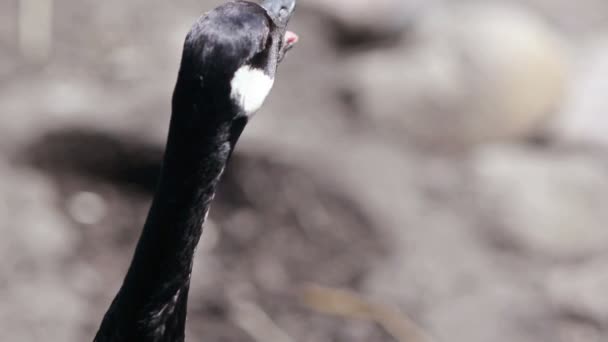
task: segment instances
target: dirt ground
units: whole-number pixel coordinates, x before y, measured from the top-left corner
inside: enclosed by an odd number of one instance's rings
[[[608,43],[608,7],[600,0],[581,1],[574,11],[568,1],[508,1],[546,22],[565,47],[558,59],[570,60],[562,94],[539,88],[557,79],[542,73],[529,73],[523,84],[535,85],[522,94],[536,94],[534,106],[505,95],[518,93],[498,81],[502,64],[484,57],[481,69],[467,48],[486,50],[476,43],[441,45],[441,54],[426,54],[438,41],[433,33],[454,31],[441,26],[459,22],[445,13],[456,13],[475,1],[448,4],[439,0],[415,13],[404,12],[399,30],[353,26],[349,19],[362,2],[356,1],[340,16],[316,1],[301,1],[292,28],[302,39],[281,66],[273,92],[246,131],[224,177],[196,257],[189,304],[188,341],[315,341],[591,342],[608,340],[608,229],[608,155],[604,142],[587,138],[604,123],[596,115],[607,109],[603,69],[590,64]],[[182,40],[194,18],[220,1],[53,1],[50,51],[31,50],[23,31],[25,1],[10,0],[0,3],[0,261],[0,341],[90,341],[125,272],[151,200],[162,155]],[[579,116],[577,94],[582,94],[595,115],[571,132],[568,113]],[[457,72],[440,63],[453,51],[458,51]],[[429,76],[434,75],[463,92],[452,92]],[[486,109],[505,116],[497,121],[487,121]],[[41,0],[28,15],[45,16]],[[416,74],[432,59],[434,73]],[[452,37],[473,41],[478,36],[457,32]],[[487,102],[467,93],[470,84]],[[492,76],[475,79],[475,72],[482,69]],[[471,129],[467,122],[484,122]],[[543,107],[534,114],[525,109]],[[509,76],[520,69],[506,69]]]

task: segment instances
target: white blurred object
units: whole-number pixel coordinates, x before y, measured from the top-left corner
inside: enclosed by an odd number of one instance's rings
[[[604,204],[608,202],[608,171],[603,162],[587,156],[572,155],[563,152],[531,151],[523,148],[494,146],[484,148],[475,155],[474,166],[478,183],[476,188],[479,193],[479,208],[490,223],[487,227],[492,235],[499,238],[500,243],[532,254],[561,259],[584,258],[608,249],[608,230],[606,226],[608,215]]]
[[[91,192],[79,192],[70,197],[67,205],[70,216],[78,223],[89,225],[98,223],[107,215],[107,206],[105,200],[98,194]]]
[[[394,51],[376,51],[357,58],[349,65],[347,83],[357,96],[363,113],[389,129],[404,132],[422,141],[450,145],[454,143],[466,144],[499,139],[511,139],[531,134],[559,105],[567,82],[569,57],[559,36],[539,18],[517,7],[492,4],[477,4],[441,7],[431,11],[419,21],[411,46]]]
[[[558,138],[571,143],[580,143],[608,147],[608,98],[605,94],[608,94],[608,39],[603,39],[582,53],[579,59],[579,68],[572,85],[564,107],[556,121],[554,131]]]

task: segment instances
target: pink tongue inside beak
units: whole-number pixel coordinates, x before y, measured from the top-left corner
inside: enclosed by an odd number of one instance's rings
[[[285,42],[288,46],[297,43],[299,39],[299,36],[293,32],[291,31],[286,31],[285,36]]]

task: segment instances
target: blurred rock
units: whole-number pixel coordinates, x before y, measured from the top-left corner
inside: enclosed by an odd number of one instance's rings
[[[5,44],[14,48],[17,44],[16,40],[17,36],[17,15],[8,15],[1,18],[4,19],[0,21],[0,43]],[[17,13],[17,2],[7,1],[3,1],[0,5],[0,13]]]
[[[19,0],[18,25],[19,46],[24,59],[31,63],[44,65],[48,61],[53,44],[53,11],[54,5],[52,0]]]
[[[477,190],[479,197],[479,205],[486,220],[484,227],[488,229],[491,236],[501,245],[523,250],[534,255],[542,255],[557,258],[572,258],[589,256],[608,248],[608,231],[606,227],[608,216],[605,206],[608,201],[608,170],[602,162],[590,157],[561,153],[538,152],[512,147],[489,147],[478,152],[474,161],[474,166],[478,179]]]
[[[150,140],[164,143],[167,125],[170,92],[166,91],[161,94],[159,89],[161,85],[157,83],[153,86],[147,87],[142,84],[127,87],[111,83],[96,82],[90,77],[66,73],[39,77],[36,81],[19,79],[5,84],[0,93],[0,106],[4,111],[0,118],[0,124],[4,129],[0,139],[0,147],[14,149],[36,140],[52,131],[68,127],[88,128],[100,131],[120,132],[126,135],[133,134]],[[27,100],[19,96],[28,93]]]
[[[65,261],[76,249],[77,237],[66,221],[53,206],[56,201],[56,194],[48,182],[40,175],[30,171],[16,170],[0,162],[0,192],[2,196],[2,203],[0,207],[0,261],[0,304],[0,341],[30,341],[39,340],[72,341],[78,340],[86,309],[83,300],[73,293],[70,283],[66,283],[62,271],[65,267]]]
[[[527,291],[523,291],[519,288],[513,288],[511,284],[494,284],[494,287],[485,289],[471,293],[462,294],[445,303],[442,303],[431,309],[432,313],[430,320],[438,341],[456,341],[477,342],[498,341],[503,340],[506,335],[510,341],[526,342],[553,341],[553,339],[539,338],[543,334],[530,329],[521,329],[521,322],[534,322],[541,319],[543,308],[539,306],[531,307],[529,303],[539,301]],[[467,329],[462,327],[475,327]]]
[[[4,219],[0,223],[0,230],[3,237],[0,241],[0,259],[10,261],[2,265],[26,263],[31,264],[43,264],[50,258],[59,258],[66,257],[74,247],[76,239],[65,219],[59,215],[53,205],[57,199],[51,184],[41,175],[30,171],[14,170],[0,161],[0,191],[3,195],[0,216]],[[22,256],[24,260],[17,260],[15,256]]]
[[[432,11],[421,20],[416,31],[414,45],[409,48],[392,51],[377,51],[354,58],[347,68],[345,82],[354,95],[360,110],[382,126],[387,127],[399,134],[404,132],[422,142],[447,145],[476,143],[489,140],[517,138],[533,133],[543,120],[558,106],[565,87],[568,70],[567,55],[558,36],[539,18],[518,8],[484,4],[477,4]]]
[[[554,271],[547,277],[545,286],[550,297],[553,302],[562,312],[584,318],[593,322],[604,324],[608,323],[608,298],[605,294],[605,291],[608,286],[608,262],[604,257],[581,265],[569,266],[561,267]]]
[[[304,0],[290,25],[303,39],[282,65],[278,80],[260,116],[250,124],[224,179],[200,244],[193,275],[187,340],[251,341],[232,321],[231,293],[243,293],[296,341],[390,341],[376,325],[318,315],[300,306],[292,294],[303,282],[348,287],[400,307],[438,339],[459,342],[590,342],[607,340],[603,298],[593,301],[604,286],[601,263],[605,258],[605,176],[601,160],[550,151],[494,147],[478,152],[472,162],[462,155],[433,156],[401,141],[404,132],[422,141],[456,145],[532,134],[559,102],[569,68],[563,38],[574,47],[587,46],[589,37],[575,34],[559,37],[536,16],[476,0],[446,1],[438,0],[322,1]],[[45,175],[0,163],[0,341],[89,341],[126,271],[148,207],[166,134],[172,94],[184,35],[198,14],[225,0],[56,1],[52,55],[44,71],[26,65],[17,48],[17,1],[0,2],[0,152],[23,156],[33,151],[23,146],[39,146],[36,152],[49,157]],[[510,0],[546,16],[562,30],[566,21],[580,27],[602,29],[607,0]],[[71,195],[90,190],[103,198],[107,212],[102,220],[78,231],[64,213]],[[345,68],[347,52],[328,36],[355,39],[404,38],[403,46],[358,56]],[[582,73],[574,88],[598,69],[594,83],[601,77],[602,41],[591,50],[576,51]],[[75,198],[78,221],[98,221],[100,201]],[[341,106],[351,94],[338,93],[338,82],[347,82],[352,92],[352,107]],[[258,154],[249,162],[238,151]],[[548,258],[565,258],[565,265]],[[281,160],[288,168],[273,165]],[[391,129],[399,139],[388,137]]]
[[[0,46],[3,46],[0,50],[0,80],[4,79],[13,72],[17,63],[16,61],[16,57],[19,53],[17,48],[18,44],[17,39],[17,15],[4,15],[0,21]],[[15,13],[16,11],[17,4],[9,1],[3,1],[0,5],[0,13]]]
[[[546,16],[553,22],[557,23],[561,28],[575,35],[579,38],[584,35],[604,30],[608,27],[608,2],[604,0],[586,0],[582,2],[576,2],[569,0],[511,0],[534,9]]]
[[[559,322],[557,328],[557,334],[560,338],[556,341],[565,342],[599,342],[605,340],[602,336],[602,330],[592,322],[578,321],[574,319],[572,320],[568,320],[564,322]]]
[[[365,0],[337,0],[333,1],[321,0],[308,0],[301,5],[312,7],[328,17],[336,24],[340,34],[347,36],[347,40],[363,40],[371,37],[380,39],[396,35],[403,31],[413,20],[420,10],[437,1],[438,0],[378,0],[373,2]]]
[[[0,311],[1,326],[0,337],[1,341],[40,341],[44,340],[63,341],[75,341],[82,340],[81,327],[85,323],[87,306],[85,301],[74,294],[61,277],[48,274],[36,274],[29,277],[15,279],[7,290],[3,291],[0,300],[2,304]]]
[[[606,114],[608,110],[608,72],[608,39],[604,38],[587,49],[583,49],[578,61],[579,65],[576,77],[575,77],[560,116],[556,120],[554,132],[559,139],[572,143],[585,144],[608,147],[608,118]]]

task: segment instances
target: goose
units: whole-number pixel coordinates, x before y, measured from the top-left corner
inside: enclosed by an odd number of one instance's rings
[[[184,342],[188,296],[194,254],[218,184],[225,167],[246,124],[263,104],[273,85],[278,65],[298,40],[298,35],[285,29],[295,10],[297,0],[265,0],[259,3],[238,0],[226,3],[202,15],[194,24],[185,39],[181,62],[172,99],[172,110],[162,170],[151,206],[129,268],[121,286],[105,315],[93,342]]]

